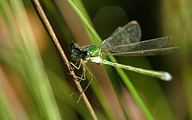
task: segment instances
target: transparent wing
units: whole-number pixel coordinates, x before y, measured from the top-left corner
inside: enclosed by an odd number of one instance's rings
[[[125,45],[122,45],[111,47],[106,48],[105,51],[116,52],[125,52],[134,51],[145,50],[158,48],[162,48],[170,46],[173,43],[174,39],[172,37],[168,36],[166,37],[164,37],[152,39],[144,41],[133,43]]]
[[[162,48],[156,49],[144,50],[138,51],[126,52],[116,53],[104,54],[101,56],[111,56],[109,55],[116,56],[147,56],[162,55],[175,53],[180,51],[180,48],[176,47],[170,47],[168,48]]]
[[[110,37],[103,41],[103,43],[98,47],[102,50],[100,51],[103,51],[108,48],[110,47],[122,45],[126,45],[132,43],[139,42],[141,38],[141,30],[139,25],[136,21],[132,21],[130,22],[123,27],[116,30],[114,32]]]

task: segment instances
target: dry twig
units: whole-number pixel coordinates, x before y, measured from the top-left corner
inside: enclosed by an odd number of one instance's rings
[[[32,3],[36,11],[45,27],[47,31],[54,43],[56,47],[61,55],[63,60],[65,63],[69,63],[69,62],[59,42],[52,28],[52,27],[49,22],[40,4],[38,0],[31,0]],[[68,69],[71,72],[69,73],[75,75],[72,77],[74,77],[73,81],[74,81],[80,94],[83,93],[82,95],[82,99],[83,99],[91,115],[94,120],[97,120],[97,117],[93,109],[84,92],[83,91],[83,90],[73,70],[69,69],[71,68],[70,64],[66,64]]]

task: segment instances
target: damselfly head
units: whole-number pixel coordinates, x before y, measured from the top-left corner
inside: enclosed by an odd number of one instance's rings
[[[79,51],[80,51],[80,47],[77,43],[73,42],[73,44],[72,42],[69,49],[73,54],[74,50]]]
[[[81,49],[79,45],[77,43],[73,42],[72,44],[71,42],[70,48],[69,48],[72,54],[71,56],[74,58],[79,58],[79,56],[81,53]]]

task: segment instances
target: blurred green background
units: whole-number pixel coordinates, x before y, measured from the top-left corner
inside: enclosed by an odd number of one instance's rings
[[[69,119],[73,120],[80,119],[91,119],[91,116],[86,107],[83,100],[76,104],[80,93],[76,92],[73,96],[69,95],[74,92],[76,87],[59,53],[47,33],[44,27],[34,9],[30,1],[24,0],[1,0],[0,3],[0,94],[0,120],[62,120]],[[106,39],[117,27],[122,26],[132,20],[136,20],[140,24],[142,31],[142,40],[165,36],[173,36],[175,39],[174,46],[181,47],[181,52],[173,55],[145,57],[116,57],[117,61],[120,63],[142,68],[168,72],[172,74],[173,80],[169,82],[162,81],[154,78],[129,71],[124,71],[127,75],[149,110],[153,117],[158,120],[188,120],[192,119],[192,98],[191,94],[192,82],[192,54],[190,46],[192,45],[192,1],[188,0],[130,0],[74,0],[74,2],[92,24],[99,35],[102,39]],[[113,67],[102,65],[88,64],[94,76],[91,86],[87,89],[86,94],[99,119],[109,119],[126,120],[124,119],[138,120],[147,119],[144,115],[119,75]],[[69,48],[70,43],[75,41],[82,46],[91,45],[91,38],[82,22],[66,0],[40,0],[41,4],[61,44],[69,60],[71,59]],[[81,83],[83,88],[87,85],[87,81]],[[80,75],[82,71],[76,71],[76,75]],[[99,41],[95,40],[96,45],[99,45]],[[89,73],[86,79],[90,79]]]

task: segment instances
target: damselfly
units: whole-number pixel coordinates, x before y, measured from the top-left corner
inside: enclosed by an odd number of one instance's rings
[[[77,43],[73,42],[70,46],[70,50],[74,59],[80,59],[80,62],[78,67],[74,64],[70,62],[70,64],[75,67],[73,68],[80,69],[81,65],[83,68],[83,74],[81,77],[77,77],[81,80],[85,80],[85,73],[86,69],[88,70],[91,76],[91,79],[88,84],[84,91],[87,89],[92,79],[92,75],[90,71],[88,69],[85,64],[87,62],[91,62],[99,64],[105,64],[110,65],[115,67],[119,67],[124,69],[136,72],[154,77],[158,78],[162,80],[169,81],[173,78],[172,77],[168,72],[160,71],[156,71],[143,69],[117,63],[109,61],[105,60],[107,59],[102,58],[102,56],[111,56],[109,55],[118,56],[123,56],[121,55],[130,56],[148,56],[159,55],[170,54],[176,52],[177,52],[181,49],[177,47],[169,47],[173,42],[173,38],[169,36],[167,37],[162,37],[148,40],[144,41],[140,41],[141,37],[141,30],[139,24],[135,21],[131,21],[123,27],[121,28],[117,28],[111,36],[103,41],[99,46],[94,45],[92,46],[84,47],[80,47]],[[109,51],[106,55],[101,53],[105,51]]]

